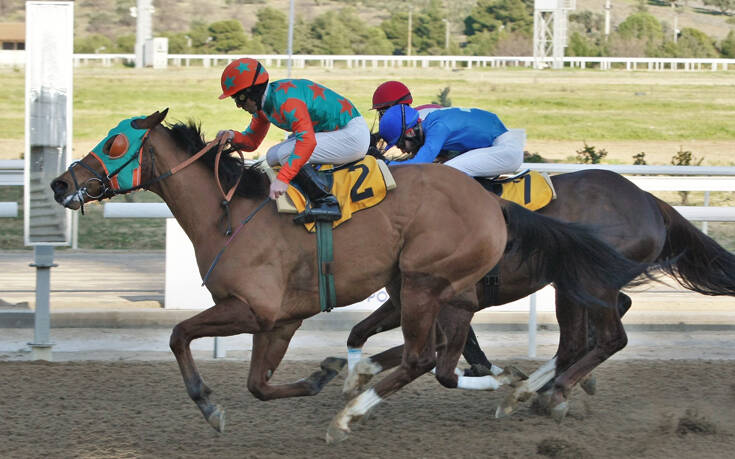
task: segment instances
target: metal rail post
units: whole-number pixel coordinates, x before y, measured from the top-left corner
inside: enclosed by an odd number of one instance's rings
[[[38,245],[34,247],[34,263],[29,266],[36,267],[36,303],[34,317],[34,341],[29,344],[32,350],[32,360],[52,360],[52,348],[53,344],[50,340],[50,268],[58,266],[53,261],[54,250],[53,246],[45,245]]]

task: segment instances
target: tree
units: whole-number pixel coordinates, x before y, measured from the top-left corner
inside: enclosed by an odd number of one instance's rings
[[[492,32],[488,30],[484,30],[469,36],[467,44],[465,48],[468,54],[478,56],[491,56],[495,54],[495,50],[500,37],[499,31]]]
[[[167,38],[168,38],[168,52],[171,54],[186,54],[189,49],[189,42],[190,38],[186,33],[180,32],[177,33],[173,32],[165,32],[160,35]]]
[[[592,57],[601,55],[601,50],[594,41],[585,36],[580,33],[575,31],[570,36],[566,52],[567,55],[572,56],[583,56]]]
[[[703,32],[697,29],[689,28],[683,28],[677,41],[678,57],[691,58],[703,58],[718,57],[719,54],[715,48],[713,39]]]
[[[624,39],[629,39],[633,38],[646,40],[648,42],[658,42],[663,38],[662,26],[660,22],[651,14],[644,12],[639,12],[631,15],[618,25],[617,33]]]
[[[386,37],[393,46],[393,54],[401,55],[406,54],[408,14],[407,12],[395,12],[390,17],[390,18],[381,22],[380,27],[384,32]]]
[[[469,36],[485,30],[492,32],[501,29],[511,32],[520,32],[531,35],[533,28],[533,8],[532,3],[527,3],[522,0],[479,0],[477,4],[470,14],[465,20],[465,33]]]
[[[205,22],[199,21],[193,21],[187,35],[191,41],[190,45],[193,52],[202,53],[200,52],[206,53],[207,51],[208,44],[211,38],[209,30]]]
[[[135,49],[136,36],[133,34],[128,34],[117,37],[116,42],[116,48],[118,52],[125,53],[135,53],[134,47]],[[169,52],[171,52],[170,49],[170,44],[169,47]]]
[[[94,34],[84,37],[79,37],[74,40],[74,53],[81,53],[90,54],[97,53],[105,53],[114,52],[114,45],[110,39],[100,34]]]
[[[260,37],[260,39],[269,51],[279,54],[283,54],[287,53],[288,22],[286,14],[279,10],[271,7],[266,7],[258,10],[257,15],[257,20],[252,30],[253,37]]]
[[[210,46],[216,51],[222,53],[229,53],[233,51],[243,51],[248,43],[247,35],[246,37],[242,24],[236,20],[226,20],[212,23],[208,28],[211,38]]]
[[[731,30],[728,34],[726,38],[721,41],[720,46],[720,51],[723,57],[728,58],[735,58],[735,31]]]

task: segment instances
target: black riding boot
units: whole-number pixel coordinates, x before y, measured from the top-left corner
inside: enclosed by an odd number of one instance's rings
[[[328,188],[311,165],[305,164],[292,180],[299,186],[310,202],[310,206],[303,212],[294,218],[295,223],[310,223],[316,220],[325,221],[333,221],[341,219],[341,213],[337,199],[330,193]]]

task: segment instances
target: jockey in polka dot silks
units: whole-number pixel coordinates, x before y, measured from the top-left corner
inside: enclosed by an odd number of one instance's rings
[[[221,79],[222,93],[219,98],[233,97],[237,106],[254,115],[249,125],[243,132],[231,131],[220,131],[235,147],[247,151],[253,151],[261,144],[271,124],[292,133],[287,139],[269,149],[265,158],[271,166],[280,164],[281,168],[270,187],[270,197],[275,199],[286,191],[288,184],[292,181],[298,185],[309,199],[312,207],[296,218],[298,222],[310,222],[317,218],[324,220],[338,220],[341,216],[337,200],[320,180],[315,170],[305,163],[326,164],[343,164],[364,158],[369,145],[370,133],[366,122],[352,103],[346,98],[320,84],[304,79],[286,79],[269,82],[268,73],[258,61],[248,58],[234,60],[224,69]]]

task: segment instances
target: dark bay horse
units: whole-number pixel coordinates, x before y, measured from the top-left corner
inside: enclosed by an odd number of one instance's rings
[[[156,193],[164,200],[194,245],[197,262],[202,276],[225,243],[230,244],[206,284],[216,304],[175,327],[169,343],[178,363],[189,395],[215,430],[224,430],[224,410],[209,400],[212,392],[200,375],[190,353],[190,341],[202,337],[254,334],[248,388],[260,400],[317,394],[345,363],[336,359],[325,359],[320,370],[305,379],[290,384],[270,385],[269,380],[282,360],[292,336],[303,320],[320,312],[317,277],[315,236],[291,221],[291,216],[278,214],[274,203],[267,202],[268,178],[256,168],[243,167],[242,160],[226,155],[217,169],[214,150],[205,145],[198,128],[192,125],[163,126],[166,111],[121,122],[96,148],[50,184],[58,203],[75,210],[85,203],[142,187]],[[435,318],[447,308],[470,314],[479,307],[474,286],[500,259],[507,245],[506,217],[497,198],[482,191],[481,186],[458,171],[440,165],[400,166],[392,171],[399,186],[380,205],[358,213],[334,233],[334,263],[338,306],[356,303],[384,285],[399,305],[405,345],[399,367],[375,386],[350,402],[328,429],[327,440],[345,439],[351,420],[360,417],[394,392],[436,366],[438,379],[451,380],[454,366],[440,363],[459,359],[441,344],[446,341]],[[531,274],[546,279],[559,264],[551,259],[565,253],[571,266],[594,266],[594,275],[570,268],[567,276],[554,277],[569,288],[591,276],[609,288],[619,288],[648,267],[630,261],[586,231],[525,211],[513,214],[514,225],[529,234],[536,227],[541,240],[557,240],[553,251],[524,236],[523,247],[538,263]],[[238,182],[237,196],[229,205],[233,221],[249,222],[237,228],[232,240],[220,231],[222,190],[219,181],[226,187]],[[594,251],[574,255],[578,240]],[[582,288],[573,290],[578,300],[592,297]],[[204,151],[209,151],[197,161],[191,160]],[[212,170],[220,171],[217,180]],[[129,189],[120,184],[133,183]]]
[[[631,259],[643,262],[656,262],[659,268],[686,288],[707,295],[735,295],[735,257],[685,219],[668,204],[641,189],[619,174],[602,170],[588,170],[553,176],[552,180],[558,197],[538,213],[564,221],[582,223],[597,229],[597,234]],[[527,380],[520,384],[497,411],[498,416],[510,413],[520,399],[525,399],[534,391],[542,389],[553,416],[560,420],[566,414],[568,407],[567,398],[571,388],[597,366],[627,345],[627,337],[620,318],[632,306],[630,297],[615,289],[603,289],[598,292],[598,299],[612,307],[589,309],[569,296],[574,293],[556,284],[556,312],[560,330],[560,339],[556,357],[544,365]],[[500,305],[522,298],[542,288],[544,284],[530,279],[526,261],[511,252],[500,261],[499,286],[492,287],[481,281],[476,287],[481,308]],[[348,346],[352,352],[361,348],[369,337],[376,333],[394,328],[400,320],[398,308],[389,301],[353,328],[348,338]],[[370,357],[347,377],[345,389],[348,393],[365,384],[373,374],[393,366],[396,349]],[[592,392],[594,388],[583,384],[585,390]]]

